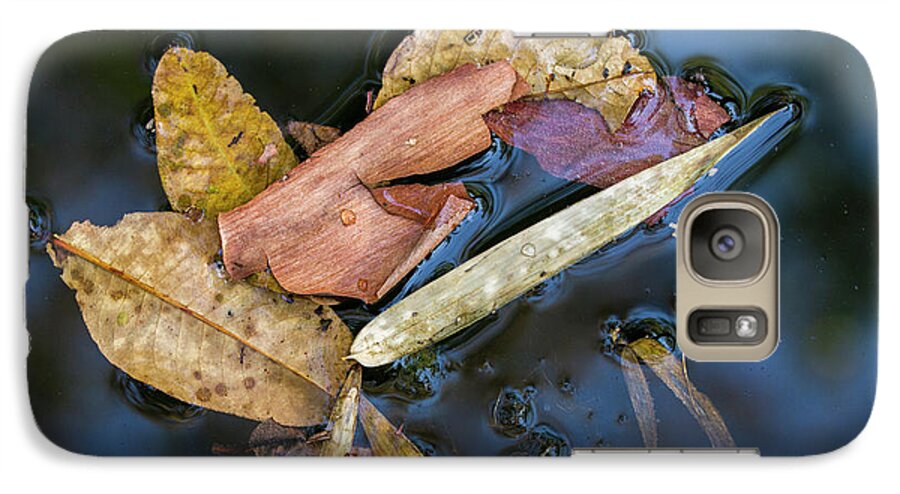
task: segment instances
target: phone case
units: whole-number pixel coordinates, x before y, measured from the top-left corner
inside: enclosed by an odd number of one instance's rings
[[[823,33],[786,31],[625,31],[587,37],[515,36],[509,32],[476,30],[439,32],[281,31],[176,32],[98,31],[70,35],[47,49],[35,68],[27,106],[27,198],[31,248],[27,286],[28,386],[36,423],[48,440],[69,451],[93,455],[555,455],[624,449],[718,449],[790,456],[828,452],[847,444],[864,428],[872,407],[876,381],[877,237],[876,103],[872,78],[863,57],[845,41]],[[748,191],[768,201],[781,223],[780,345],[767,360],[745,363],[694,362],[682,357],[675,342],[675,227],[681,207],[700,193],[726,190]],[[477,281],[488,299],[459,302],[494,306],[475,316],[438,303],[447,291],[419,292],[510,237],[606,192],[621,232],[560,271],[545,271],[515,290],[491,274]],[[670,198],[672,183],[650,182],[637,197],[617,192],[665,160],[730,136],[767,115],[766,122]],[[406,321],[447,309],[454,330],[426,334],[386,327],[387,344],[369,322],[394,306],[404,308]],[[517,251],[523,266],[553,257],[543,245],[526,242]],[[519,263],[483,271],[513,277]],[[560,255],[567,255],[568,236],[553,239]]]

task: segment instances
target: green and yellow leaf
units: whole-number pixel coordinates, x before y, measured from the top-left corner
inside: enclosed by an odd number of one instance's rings
[[[258,108],[253,97],[244,92],[240,84],[221,63],[208,53],[176,47],[170,49],[162,58],[155,72],[152,87],[159,173],[170,204],[178,212],[198,207],[210,218],[245,203],[297,165],[296,157],[284,139],[278,126],[269,115]]]

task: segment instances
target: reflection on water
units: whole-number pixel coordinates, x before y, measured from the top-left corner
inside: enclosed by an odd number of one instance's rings
[[[32,339],[28,378],[33,408],[42,430],[57,443],[79,451],[112,454],[194,454],[210,452],[213,444],[244,444],[255,423],[183,404],[119,373],[110,386],[110,367],[88,337],[72,295],[38,247],[49,231],[64,232],[73,221],[88,218],[98,224],[111,224],[127,212],[159,210],[165,202],[155,166],[150,83],[159,56],[172,44],[209,51],[217,57],[278,123],[301,119],[348,129],[366,115],[367,92],[377,88],[381,67],[404,33],[97,33],[75,35],[50,50],[36,70],[29,106],[27,185],[32,252],[27,290],[28,326]],[[761,448],[765,454],[800,454],[832,449],[851,438],[866,419],[874,388],[875,330],[875,202],[874,95],[860,57],[836,40],[812,33],[748,33],[628,32],[660,71],[702,82],[735,119],[732,127],[787,104],[792,110],[771,138],[741,150],[696,185],[694,194],[726,188],[751,191],[767,199],[779,215],[783,237],[782,341],[777,353],[765,362],[742,364],[689,364],[692,380],[719,408],[739,446]],[[634,447],[642,443],[615,353],[616,346],[648,333],[671,349],[674,302],[674,244],[671,227],[688,198],[674,205],[652,225],[643,225],[436,347],[383,368],[365,371],[364,387],[378,406],[424,449],[434,454],[568,454],[573,447]],[[336,310],[355,332],[386,307],[497,242],[595,192],[589,185],[568,182],[545,173],[532,157],[495,139],[488,150],[454,168],[416,179],[425,182],[462,180],[478,207],[408,278],[378,304],[345,303]],[[658,410],[660,446],[706,447],[706,438],[680,403],[656,379],[647,379]],[[67,427],[73,422],[85,425],[77,432]]]

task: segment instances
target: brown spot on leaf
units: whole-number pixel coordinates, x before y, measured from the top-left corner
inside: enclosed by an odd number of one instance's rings
[[[212,393],[208,387],[204,387],[199,389],[198,389],[196,393],[196,397],[201,401],[207,401],[212,398]]]
[[[110,296],[112,299],[117,301],[122,299],[125,295],[126,294],[122,291],[120,290],[116,290],[112,292],[111,291]]]
[[[216,394],[220,396],[227,396],[228,392],[228,390],[227,386],[223,383],[218,383],[215,387],[214,389]]]
[[[255,379],[252,377],[247,377],[243,379],[243,384],[246,389],[252,389],[256,384]]]
[[[257,330],[256,329],[252,323],[248,323],[244,328],[245,332],[245,334],[248,338],[253,336],[257,334]]]
[[[193,370],[193,377],[198,380],[201,380],[202,378],[202,374],[199,370],[195,370],[194,372]]]

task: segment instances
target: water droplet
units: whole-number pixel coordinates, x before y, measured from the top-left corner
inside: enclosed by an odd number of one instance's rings
[[[356,223],[357,217],[355,212],[349,209],[341,209],[340,214],[340,218],[343,225],[348,226],[352,225]]]
[[[131,133],[141,148],[152,154],[156,154],[157,150],[156,143],[156,130],[154,116],[154,110],[151,99],[147,98],[136,110],[131,122]]]
[[[220,253],[209,265],[212,270],[216,276],[224,280],[228,280],[228,274],[223,261]]]
[[[26,203],[28,207],[29,239],[30,247],[35,249],[42,250],[51,236],[52,220],[52,211],[48,204],[38,199],[31,197],[26,197]]]
[[[152,75],[155,71],[162,56],[172,47],[182,47],[190,49],[194,49],[195,43],[193,37],[188,32],[168,32],[156,36],[146,47],[144,53],[144,68]]]
[[[523,255],[527,257],[535,257],[536,253],[536,249],[534,245],[530,243],[526,243],[521,247],[520,252]]]
[[[149,385],[135,379],[116,368],[114,372],[113,384],[127,402],[138,410],[154,418],[174,422],[182,423],[196,419],[204,415],[206,411],[204,408],[181,401]]]

